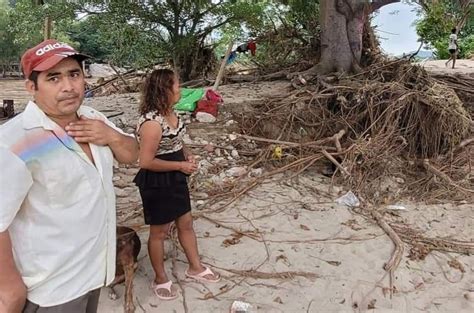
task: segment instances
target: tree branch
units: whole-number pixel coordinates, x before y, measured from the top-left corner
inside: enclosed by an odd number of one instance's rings
[[[224,3],[224,0],[220,0],[219,2],[213,4],[206,10],[205,10],[198,15],[197,17],[200,19],[206,15],[207,14],[211,12],[216,8]]]
[[[430,8],[428,2],[427,4],[427,0],[417,0],[416,2],[420,5],[425,12],[429,12]]]
[[[234,19],[234,16],[233,16],[226,19],[219,23],[212,26],[207,27],[201,31],[202,32],[197,33],[196,37],[205,37],[215,29],[216,29],[228,23]]]
[[[400,0],[374,0],[371,4],[371,12],[373,12],[377,10],[386,5],[394,3],[400,2]]]
[[[468,2],[467,5],[461,7],[461,8],[463,15],[456,25],[456,29],[457,33],[463,28],[467,20],[471,13],[470,10],[471,10],[470,5]]]

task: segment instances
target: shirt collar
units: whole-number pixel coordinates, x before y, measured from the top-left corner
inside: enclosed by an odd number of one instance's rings
[[[23,113],[23,127],[26,129],[30,129],[40,127],[42,127],[49,130],[53,130],[56,124],[49,118],[46,115],[37,105],[34,101],[29,101]]]
[[[58,125],[48,117],[38,106],[35,102],[29,101],[23,113],[23,127],[26,129],[30,129],[34,128],[41,127],[48,130],[54,130]],[[94,116],[93,111],[88,110],[81,105],[77,112],[78,116],[82,115],[89,118],[93,118]]]

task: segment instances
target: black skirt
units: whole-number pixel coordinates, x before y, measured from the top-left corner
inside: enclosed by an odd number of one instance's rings
[[[161,172],[157,172],[145,169],[140,169],[135,178],[134,181],[139,189],[142,200],[144,214],[145,224],[150,225],[163,225],[171,222],[190,211],[191,207],[188,187],[187,182],[187,175],[179,171]],[[183,149],[173,153],[158,155],[155,157],[167,161],[185,161]]]

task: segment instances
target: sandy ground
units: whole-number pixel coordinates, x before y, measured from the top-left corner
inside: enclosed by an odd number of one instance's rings
[[[346,206],[338,204],[334,201],[348,190],[331,185],[331,180],[319,174],[315,168],[294,179],[289,179],[289,175],[277,177],[254,189],[219,213],[214,212],[222,203],[199,203],[199,199],[207,199],[200,188],[192,194],[195,219],[195,228],[203,262],[222,272],[223,280],[215,284],[201,284],[185,278],[186,258],[181,250],[176,250],[170,239],[166,243],[167,259],[165,264],[170,278],[179,284],[180,298],[167,302],[158,300],[149,288],[153,275],[146,247],[148,233],[146,227],[140,228],[139,234],[142,240],[142,250],[139,257],[139,265],[134,282],[134,301],[138,312],[228,312],[233,301],[240,300],[253,304],[253,312],[471,312],[474,308],[474,256],[435,252],[430,253],[424,260],[413,261],[408,258],[410,247],[406,246],[402,261],[396,272],[394,283],[396,290],[391,300],[388,290],[389,280],[383,267],[389,259],[394,248],[392,242],[378,226]],[[409,202],[392,203],[405,206],[406,210],[392,211],[391,220],[421,231],[425,236],[454,239],[471,243],[474,239],[474,204],[453,205],[449,203],[433,205]],[[254,84],[238,84],[223,86],[220,90],[226,102],[218,124],[212,125],[192,123],[189,128],[190,137],[193,142],[207,142],[218,143],[236,128],[223,126],[230,117],[226,112],[243,110],[245,106],[270,94],[279,92],[289,85],[284,82]],[[134,166],[116,168],[115,180],[116,185],[119,223],[139,227],[143,222],[140,212],[140,200],[131,180],[136,170]],[[111,114],[122,110],[123,114],[113,121],[130,132],[136,120],[137,94],[127,94],[86,100],[88,104]],[[111,300],[105,287],[100,298],[99,313],[122,312],[124,286],[115,287],[120,299]],[[248,162],[252,157],[236,160],[226,159],[220,164],[216,156],[197,146],[193,151],[223,171],[230,167]],[[0,99],[10,97],[22,102],[29,97],[22,92],[20,82],[0,82]],[[199,174],[194,178],[203,189],[209,176]],[[456,259],[461,266],[450,266]]]
[[[456,68],[452,69],[452,61],[447,68],[445,64],[446,60],[433,60],[429,61],[421,62],[420,63],[423,67],[429,71],[436,73],[448,73],[446,74],[459,73],[466,74],[471,76],[474,75],[474,60],[463,59],[459,60],[456,60],[455,67]]]
[[[222,241],[232,238],[235,232],[215,225],[203,219],[196,219],[195,224],[201,254],[205,263],[220,270],[224,278],[220,283],[203,285],[186,279],[183,273],[186,268],[186,260],[182,252],[178,252],[176,272],[183,288],[179,299],[168,302],[157,300],[148,287],[153,275],[146,253],[142,252],[135,280],[135,301],[140,307],[136,312],[186,312],[185,305],[189,312],[227,312],[233,300],[243,300],[252,304],[257,312],[472,312],[474,305],[471,298],[474,286],[473,269],[474,257],[432,253],[423,261],[409,261],[405,256],[395,276],[395,284],[397,291],[391,300],[387,292],[388,282],[383,266],[394,249],[392,243],[379,227],[355,214],[346,207],[334,203],[335,193],[327,193],[328,179],[314,175],[304,176],[297,181],[270,182],[251,192],[222,213],[205,215],[240,231],[256,235],[256,239],[245,237],[239,239],[236,245],[225,246]],[[454,206],[429,206],[418,204],[410,204],[407,211],[400,213],[400,218],[410,222],[434,236],[452,236],[460,240],[473,240],[472,205]],[[103,292],[100,304],[100,312],[120,312],[122,301],[111,301],[107,296],[107,292]],[[275,275],[275,278],[248,278],[234,274],[229,270],[256,271]],[[463,266],[464,273],[447,265],[450,258],[456,258]],[[168,256],[166,267],[171,278],[172,260]],[[167,247],[168,255],[173,253],[173,246],[168,242]],[[293,275],[283,278],[288,271],[300,272]],[[142,236],[145,251],[146,232]],[[313,278],[305,278],[304,275],[317,275]],[[118,288],[119,295],[123,293],[123,288]]]
[[[474,310],[474,257],[462,255],[433,252],[423,261],[413,261],[408,258],[408,246],[394,280],[396,291],[391,300],[388,291],[389,281],[383,266],[389,259],[394,248],[392,242],[378,226],[355,213],[350,208],[335,203],[335,199],[348,191],[336,186],[331,186],[331,180],[311,170],[294,180],[281,176],[254,189],[220,213],[212,213],[221,203],[211,203],[207,206],[198,206],[193,213],[207,217],[196,219],[195,226],[203,262],[223,273],[223,280],[216,284],[200,284],[185,278],[186,259],[182,251],[178,251],[174,268],[173,263],[174,246],[168,241],[166,267],[174,282],[180,281],[180,296],[177,300],[166,302],[158,300],[149,288],[153,273],[146,251],[146,229],[140,232],[143,245],[135,281],[135,301],[138,312],[228,312],[233,301],[240,300],[253,304],[254,312],[469,312]],[[472,242],[474,237],[473,203],[455,206],[451,204],[433,205],[400,202],[395,204],[406,206],[405,211],[394,211],[396,221],[423,232],[425,236],[448,238]],[[258,99],[287,88],[287,83],[229,84],[220,90],[226,102],[224,111],[240,110]],[[228,128],[194,123],[189,127],[192,140],[198,141],[200,137],[215,144]],[[108,290],[101,295],[100,312],[120,312],[122,300],[113,301],[108,298]],[[461,270],[447,265],[453,258],[460,262]],[[208,154],[202,149],[195,149],[195,153],[205,158]],[[139,218],[125,222],[130,225],[141,224]],[[106,104],[95,98],[94,103],[99,107]],[[216,221],[223,226],[218,227],[207,219]],[[118,287],[117,294],[123,294],[123,287]],[[236,232],[249,234],[241,238]],[[247,277],[238,271],[247,271]],[[125,96],[128,101],[135,96]]]

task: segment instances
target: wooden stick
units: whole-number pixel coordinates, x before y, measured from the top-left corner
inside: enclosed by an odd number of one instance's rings
[[[247,139],[262,142],[272,143],[281,145],[285,146],[294,147],[316,146],[318,146],[323,143],[332,141],[334,140],[334,136],[332,137],[324,138],[320,140],[310,142],[300,143],[290,142],[258,137],[251,136],[238,134],[238,136]],[[332,147],[324,147],[322,148],[329,149],[335,149]]]
[[[325,156],[345,174],[348,176],[351,176],[349,172],[337,161],[334,157],[325,150],[323,150],[321,151],[324,156]]]
[[[474,137],[471,138],[467,139],[466,139],[461,142],[457,148],[462,148],[474,142]]]
[[[233,40],[232,39],[229,43],[226,53],[223,60],[222,60],[218,74],[215,82],[213,88],[216,92],[218,88],[221,80],[223,76],[225,71],[225,67],[227,63],[229,57],[232,51],[233,44],[234,44]]]
[[[111,118],[122,115],[125,113],[123,112],[117,112],[119,113],[114,113],[105,117],[110,118]]]
[[[123,77],[119,72],[113,65],[112,63],[109,63],[109,65],[114,71],[120,79],[125,85],[128,89],[129,87],[129,85],[128,84]]]
[[[338,153],[342,152],[342,147],[340,143],[340,139],[343,137],[346,132],[344,129],[342,129],[336,134],[332,136],[333,139],[335,143],[336,148]]]
[[[404,248],[403,243],[398,235],[385,221],[381,214],[375,210],[372,210],[371,213],[373,217],[377,222],[380,227],[386,232],[395,245],[395,249],[389,261],[384,265],[384,269],[389,272],[390,276],[390,296],[392,299],[393,291],[393,283],[394,273],[400,262],[403,254]]]
[[[286,280],[291,279],[298,276],[303,277],[310,279],[315,279],[320,277],[318,274],[310,272],[296,271],[277,272],[271,273],[267,272],[263,272],[251,269],[247,270],[225,269],[224,270],[237,275],[248,277],[256,279],[282,279]]]
[[[424,159],[423,161],[423,165],[426,170],[439,177],[446,181],[450,185],[455,187],[464,192],[469,193],[474,193],[474,190],[468,189],[461,186],[456,183],[447,175],[436,168],[432,165],[430,163],[428,159]]]

